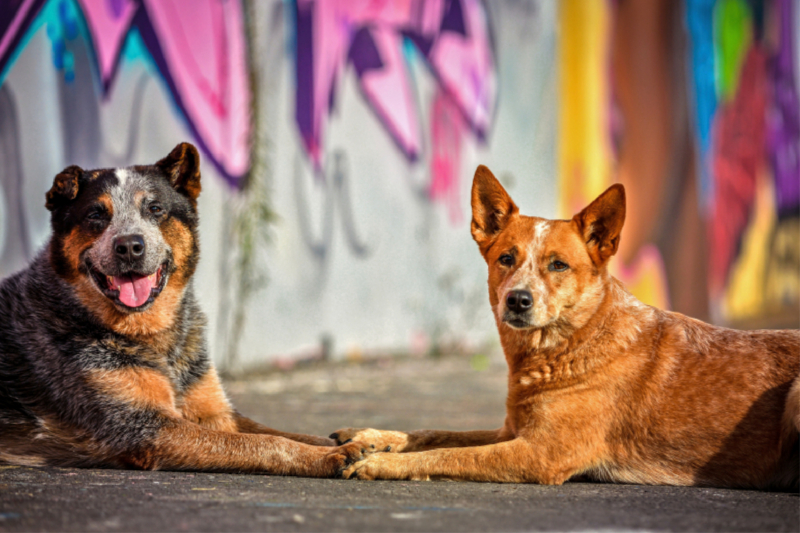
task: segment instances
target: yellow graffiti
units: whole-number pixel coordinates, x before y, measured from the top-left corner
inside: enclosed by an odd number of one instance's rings
[[[614,161],[609,138],[609,123],[610,93],[608,69],[608,59],[610,51],[610,30],[611,8],[609,2],[588,2],[581,0],[566,0],[559,4],[560,119],[558,163],[559,167],[559,208],[562,216],[571,216],[587,205],[613,182]],[[616,258],[610,265],[611,273],[625,283],[629,290],[643,302],[663,308],[669,307],[666,277],[660,252],[653,246],[644,246],[630,265],[623,265]]]
[[[751,317],[760,313],[765,304],[764,282],[766,274],[769,251],[769,238],[776,223],[774,192],[771,178],[760,173],[757,179],[754,208],[751,222],[743,234],[741,251],[731,270],[728,286],[722,299],[722,314],[726,319],[733,320]]]
[[[780,223],[775,230],[771,258],[766,275],[766,286],[765,291],[767,300],[771,305],[784,308],[788,306],[793,309],[793,315],[796,319],[800,319],[800,315],[797,311],[800,306],[800,218],[791,218]]]
[[[558,41],[560,74],[559,150],[558,159],[560,182],[560,209],[563,215],[573,215],[603,191],[611,182],[611,170],[612,162],[607,132],[609,103],[608,66],[610,15],[609,3],[579,0],[567,0],[559,3],[559,20],[560,28]]]

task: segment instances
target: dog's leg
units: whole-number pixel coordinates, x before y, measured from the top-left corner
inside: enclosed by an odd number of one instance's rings
[[[313,446],[274,436],[237,433],[208,429],[184,420],[159,417],[160,428],[157,436],[148,442],[133,447],[133,451],[117,457],[124,463],[139,468],[157,470],[238,471],[262,472],[279,475],[292,475],[314,477],[329,477],[338,475],[347,465],[364,457],[366,452],[359,442],[333,448]]]
[[[523,439],[519,438],[493,445],[462,448],[446,448],[414,453],[399,454],[389,453],[377,453],[347,468],[344,473],[345,478],[409,480],[448,479],[469,481],[560,484],[570,478],[578,469],[570,466],[553,454],[542,454],[542,450]]]
[[[220,386],[216,372],[212,369],[189,386],[176,400],[168,378],[156,370],[137,366],[113,370],[96,370],[87,375],[87,382],[96,390],[97,412],[107,412],[112,405],[116,411],[129,413],[113,427],[103,424],[93,432],[98,443],[94,456],[102,461],[151,469],[243,471],[263,471],[278,474],[324,477],[335,475],[348,463],[361,457],[362,445],[339,447],[322,447],[294,441],[280,436],[248,434],[239,431],[240,422]]]
[[[327,438],[316,436],[282,432],[257,423],[242,415],[233,409],[224,392],[215,369],[211,368],[184,393],[182,400],[181,411],[184,418],[197,423],[210,429],[232,432],[278,436],[302,443],[320,446],[336,446],[335,440]]]
[[[257,423],[235,411],[233,416],[236,423],[238,432],[242,433],[278,436],[298,442],[318,446],[335,446],[338,444],[331,438],[327,438],[319,436],[282,432]]]
[[[489,445],[507,441],[513,439],[513,434],[504,427],[497,430],[458,431],[418,430],[407,432],[370,429],[341,429],[331,434],[331,438],[336,440],[336,444],[342,444],[352,441],[359,441],[368,445],[370,450],[398,452],[416,452],[444,448],[454,448]]]

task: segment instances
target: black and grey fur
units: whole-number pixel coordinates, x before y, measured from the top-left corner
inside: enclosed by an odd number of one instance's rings
[[[174,341],[166,352],[161,354],[135,340],[110,330],[80,303],[70,285],[55,274],[48,247],[39,254],[29,268],[0,283],[0,462],[38,466],[43,465],[113,467],[131,466],[119,458],[154,438],[158,430],[160,414],[156,410],[139,408],[125,401],[103,396],[84,380],[88,370],[112,370],[133,366],[157,370],[168,375],[179,395],[212,369],[203,338],[204,317],[196,303],[191,286],[186,289],[174,328]]]
[[[53,237],[28,268],[0,282],[0,464],[257,471],[310,476],[332,476],[363,454],[360,443],[338,447],[328,438],[283,433],[257,424],[235,412],[225,396],[207,352],[204,333],[205,319],[195,300],[191,280],[198,260],[196,199],[200,191],[199,155],[193,146],[183,143],[155,165],[88,172],[71,166],[57,176],[46,200],[52,215]],[[147,301],[134,307],[123,304],[109,280],[116,276],[157,276],[158,282]],[[131,242],[141,246],[133,253],[124,247]]]

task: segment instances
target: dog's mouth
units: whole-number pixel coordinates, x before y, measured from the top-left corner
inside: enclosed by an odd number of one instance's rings
[[[532,325],[530,322],[519,315],[514,314],[506,313],[503,318],[503,322],[515,329],[526,329],[532,327]]]
[[[96,285],[104,295],[126,311],[143,311],[152,304],[166,286],[168,275],[168,262],[164,262],[154,273],[144,274],[132,271],[114,276],[104,274],[90,264],[87,265]]]
[[[538,322],[532,314],[528,313],[516,313],[508,311],[503,316],[503,323],[516,330],[539,330],[549,327],[556,322],[556,319],[550,318],[543,322]]]

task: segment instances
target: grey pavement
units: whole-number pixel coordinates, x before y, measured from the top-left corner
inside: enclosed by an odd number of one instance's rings
[[[255,475],[0,467],[0,531],[800,531],[800,498],[798,494],[732,490],[581,483],[570,483],[557,487],[531,485],[440,482],[376,482],[310,479]],[[505,369],[501,361],[460,357],[439,359],[395,359],[357,365],[323,364],[226,381],[226,388],[237,407],[250,417],[282,430],[323,434],[348,425],[407,429],[430,427],[452,430],[500,427],[504,415]]]

